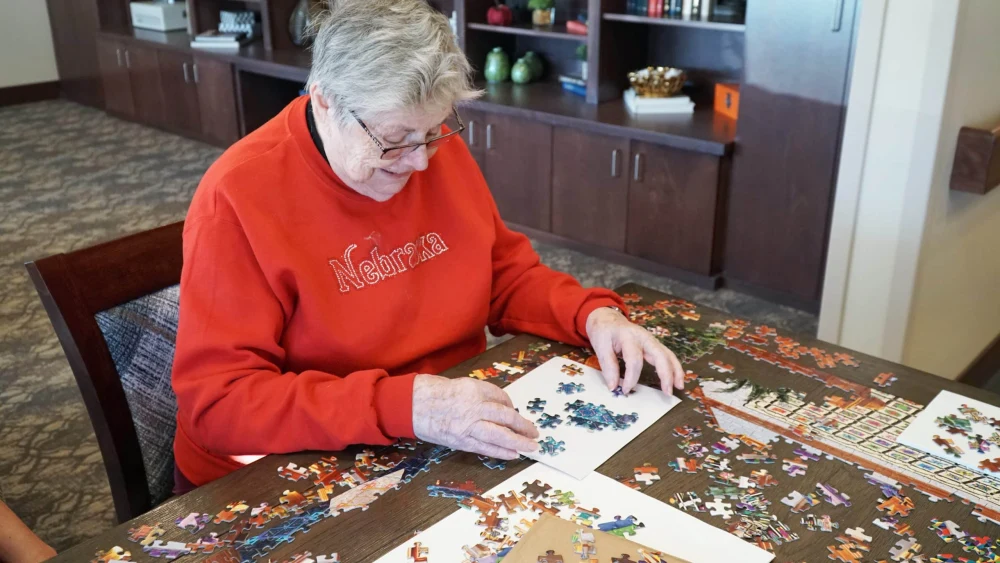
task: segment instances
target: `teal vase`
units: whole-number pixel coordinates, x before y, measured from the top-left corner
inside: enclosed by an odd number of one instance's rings
[[[495,47],[487,56],[484,72],[486,80],[490,83],[500,83],[505,81],[510,77],[511,69],[510,62],[508,57],[501,47]]]
[[[523,58],[530,67],[532,75],[532,80],[536,81],[541,79],[543,72],[543,64],[541,58],[532,51],[528,51]]]
[[[511,77],[514,82],[518,84],[526,84],[532,81],[532,72],[530,64],[523,58],[520,58],[513,66],[511,70]]]

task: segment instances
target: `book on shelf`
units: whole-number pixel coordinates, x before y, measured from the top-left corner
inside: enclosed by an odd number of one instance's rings
[[[210,49],[222,49],[237,50],[242,46],[249,43],[254,39],[251,35],[244,33],[226,32],[222,32],[215,30],[210,30],[199,34],[193,38],[189,45],[193,48]]]
[[[629,89],[624,92],[623,96],[624,104],[630,113],[640,115],[671,114],[690,114],[694,112],[695,104],[687,95],[680,95],[667,98],[645,98],[637,96],[633,89]]]
[[[563,84],[570,84],[586,88],[586,80],[579,76],[567,75],[559,75],[559,81]]]
[[[579,96],[584,97],[586,96],[586,86],[581,86],[581,85],[568,82],[561,82],[562,89],[566,91]]]
[[[238,42],[247,37],[247,34],[243,32],[223,32],[216,30],[209,30],[199,34],[194,37],[194,41],[209,42]]]

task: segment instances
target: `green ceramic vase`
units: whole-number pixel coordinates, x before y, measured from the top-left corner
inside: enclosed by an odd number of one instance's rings
[[[533,78],[530,64],[523,58],[520,58],[513,66],[511,70],[511,79],[518,84],[528,84]]]
[[[487,56],[484,72],[485,77],[489,83],[500,83],[506,81],[510,76],[511,70],[510,61],[507,55],[501,47],[495,47]]]
[[[532,75],[532,80],[536,81],[541,79],[543,72],[543,64],[541,58],[537,54],[532,51],[528,51],[523,58],[530,67]]]

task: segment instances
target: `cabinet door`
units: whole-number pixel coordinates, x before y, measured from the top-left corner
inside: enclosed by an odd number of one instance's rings
[[[570,128],[556,127],[553,134],[552,195],[552,232],[574,240],[602,246],[619,251],[625,251],[629,179],[629,139],[593,134]]]
[[[733,159],[725,263],[726,277],[789,295],[800,301],[818,302],[821,295],[829,226],[848,87],[855,15],[862,3],[851,0],[754,0],[748,3],[745,40],[745,75],[741,90],[737,133],[739,140]]]
[[[629,196],[627,250],[629,254],[667,265],[706,275],[713,273],[713,259],[716,243],[717,213],[720,209],[720,157],[633,141]]]
[[[131,117],[135,111],[129,74],[125,61],[125,49],[121,43],[101,38],[97,40],[97,55],[103,84],[105,109],[110,112]]]
[[[194,79],[197,84],[198,102],[199,101],[202,132],[206,138],[222,146],[228,146],[239,139],[239,128],[232,65],[209,57],[195,56]]]
[[[163,91],[163,97],[166,103],[164,109],[165,120],[164,124],[167,128],[183,134],[201,135],[201,125],[198,90],[194,78],[194,59],[190,56],[170,51],[162,51],[157,55]]]
[[[97,32],[100,27],[97,0],[47,0],[48,11],[61,91],[64,97],[75,102],[95,107],[104,108],[102,67],[99,57],[97,42]]]
[[[138,120],[153,125],[164,126],[165,122],[163,90],[157,50],[132,44],[127,46],[125,53],[126,63],[128,67],[135,107],[135,116]]]
[[[487,118],[486,137],[486,178],[503,219],[523,226],[546,231],[550,231],[551,193],[551,168],[552,126],[518,118],[490,113]]]
[[[473,157],[479,165],[481,171],[486,175],[485,145],[486,147],[486,130],[485,113],[475,110],[460,109],[459,113],[466,125],[466,129],[463,135],[463,139],[468,147]]]

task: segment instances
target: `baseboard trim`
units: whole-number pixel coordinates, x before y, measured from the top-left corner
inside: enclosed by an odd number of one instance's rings
[[[957,378],[959,382],[982,388],[989,380],[1000,372],[1000,335],[998,335],[969,365]]]
[[[707,289],[715,290],[720,286],[721,280],[718,275],[703,275],[664,265],[617,251],[573,240],[562,236],[509,222],[505,222],[509,228],[545,243],[576,251],[608,261]]]
[[[61,92],[60,83],[56,81],[36,83],[0,88],[0,107],[53,99],[59,98]]]

